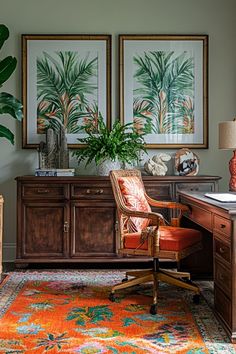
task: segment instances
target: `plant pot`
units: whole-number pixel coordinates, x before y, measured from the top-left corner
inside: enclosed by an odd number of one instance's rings
[[[120,161],[116,160],[115,161],[109,160],[105,160],[97,166],[97,174],[101,176],[105,176],[109,175],[110,171],[112,170],[116,170],[121,169],[121,165]]]

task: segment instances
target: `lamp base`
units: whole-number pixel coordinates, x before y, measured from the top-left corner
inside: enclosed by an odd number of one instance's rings
[[[229,190],[233,192],[236,192],[236,150],[234,150],[234,154],[233,156],[229,162],[229,169],[231,176],[229,184]]]

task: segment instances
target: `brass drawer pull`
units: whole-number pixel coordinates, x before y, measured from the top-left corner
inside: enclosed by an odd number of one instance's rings
[[[98,189],[97,191],[96,189],[96,194],[103,194],[103,189]]]
[[[69,225],[67,221],[65,221],[64,224],[64,232],[67,233],[68,233],[69,229]]]
[[[102,194],[103,193],[103,189],[97,189],[94,191],[92,190],[91,192],[91,189],[87,189],[86,192],[86,194],[93,194],[91,193],[96,194]]]
[[[103,189],[98,189],[94,191],[92,191],[94,195],[95,194],[103,194],[104,190],[103,192]],[[86,194],[91,194],[91,190],[89,189],[87,189],[86,192]]]
[[[225,251],[225,248],[221,247],[219,249],[220,253],[223,253],[221,254],[225,253],[226,249]]]
[[[38,188],[37,191],[38,194],[45,194],[49,193],[49,190],[44,188]]]
[[[224,224],[220,224],[220,228],[223,228],[221,229],[226,228],[226,225]]]

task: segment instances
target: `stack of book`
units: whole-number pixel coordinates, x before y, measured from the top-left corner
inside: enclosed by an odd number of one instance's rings
[[[64,169],[48,169],[45,168],[41,169],[36,169],[35,172],[35,176],[74,176],[75,174],[75,170],[74,168]]]

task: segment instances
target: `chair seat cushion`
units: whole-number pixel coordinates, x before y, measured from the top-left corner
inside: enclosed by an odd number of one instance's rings
[[[166,226],[160,226],[158,230],[160,234],[160,250],[171,251],[181,251],[201,241],[202,236],[200,231],[192,229],[186,228]],[[137,232],[128,234],[124,237],[124,248],[135,249],[140,245],[140,241],[141,233]],[[148,248],[147,240],[138,248],[144,250]]]

